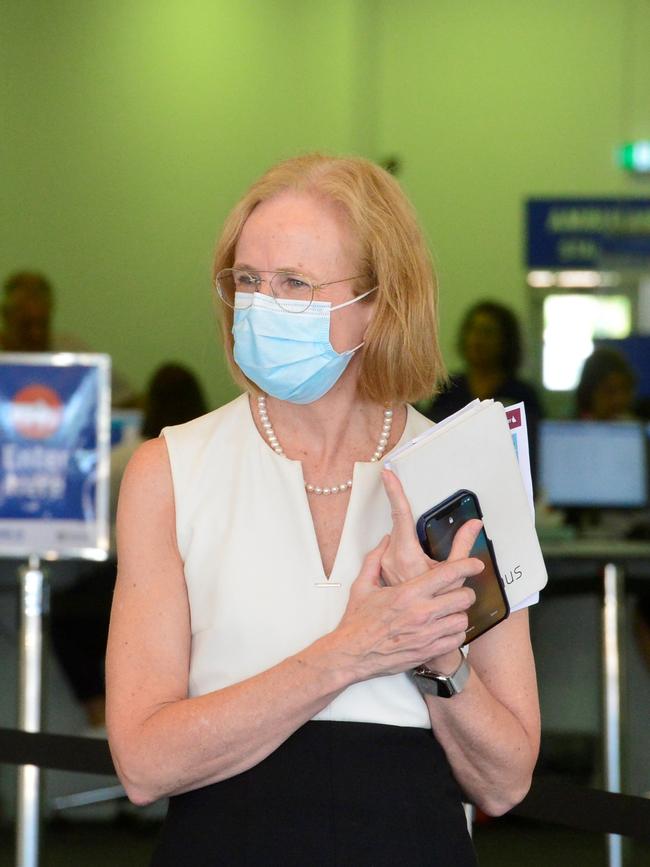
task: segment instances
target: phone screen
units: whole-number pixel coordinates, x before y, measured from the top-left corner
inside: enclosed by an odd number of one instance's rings
[[[496,572],[494,561],[484,528],[482,528],[472,548],[470,556],[480,559],[485,565],[484,571],[479,575],[465,579],[465,585],[473,588],[477,599],[468,611],[469,621],[466,635],[469,642],[506,617],[508,613],[508,607],[500,581]],[[470,492],[461,493],[432,511],[425,521],[424,528],[430,551],[430,556],[438,560],[447,559],[450,553],[454,536],[458,529],[468,520],[481,517],[475,496]]]

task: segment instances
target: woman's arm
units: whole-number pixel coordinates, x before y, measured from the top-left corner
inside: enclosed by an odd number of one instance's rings
[[[435,734],[445,751],[458,781],[469,799],[490,815],[501,815],[521,801],[528,791],[539,749],[540,723],[535,670],[528,629],[528,613],[524,610],[512,614],[508,619],[470,643],[468,657],[471,667],[471,674],[463,692],[451,698],[425,696]],[[450,673],[458,664],[458,656],[452,669],[447,665],[445,673]],[[429,665],[435,669],[437,664],[433,660]]]
[[[145,443],[135,454],[124,475],[117,517],[119,569],[111,619],[107,660],[107,719],[110,743],[116,768],[131,800],[142,805],[163,796],[183,792],[235,775],[257,764],[350,684],[380,674],[406,670],[425,658],[450,651],[457,644],[473,594],[462,587],[440,596],[441,588],[461,584],[461,575],[477,574],[482,564],[474,560],[448,564],[401,587],[385,588],[380,580],[380,563],[387,539],[369,554],[351,591],[350,602],[339,627],[300,652],[252,678],[199,697],[187,698],[191,640],[190,615],[182,563],[176,542],[173,491],[166,444],[162,438]]]
[[[434,732],[445,751],[457,780],[469,798],[486,812],[493,815],[502,814],[523,799],[529,788],[539,749],[540,721],[535,669],[529,634],[527,611],[520,611],[472,642],[468,654],[472,670],[463,692],[451,698],[425,696]],[[411,511],[398,479],[391,473],[384,473],[384,479],[392,510],[394,530],[383,559],[382,574],[391,584],[409,580],[431,566],[432,562],[422,551],[416,536]],[[474,541],[478,521],[461,529],[456,536],[450,560],[467,557]],[[425,664],[437,672],[451,674],[459,665],[459,651],[429,658]]]
[[[173,492],[166,446],[161,438],[142,445],[129,465],[123,482],[118,513],[119,569],[112,612],[107,657],[107,720],[112,751],[118,772],[132,801],[145,804],[159,797],[216,781],[250,768],[277,747],[288,735],[325,706],[346,684],[336,668],[312,665],[310,652],[287,660],[260,675],[223,690],[192,699],[187,698],[190,651],[190,614],[183,569],[176,542]]]

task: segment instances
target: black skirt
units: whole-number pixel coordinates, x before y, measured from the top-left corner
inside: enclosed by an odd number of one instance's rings
[[[316,721],[307,723],[259,765],[230,779],[170,798],[168,812],[151,867],[267,867],[393,867],[397,864],[419,867],[471,867],[477,863],[467,828],[459,789],[452,775],[445,754],[430,730],[372,724]]]

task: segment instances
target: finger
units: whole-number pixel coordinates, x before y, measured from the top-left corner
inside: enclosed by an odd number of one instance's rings
[[[363,587],[380,586],[381,561],[388,546],[391,538],[387,533],[375,548],[368,552],[364,559],[361,569],[354,583],[358,587]]]
[[[390,504],[393,523],[393,537],[398,537],[400,544],[407,540],[411,540],[421,551],[415,530],[414,520],[409,503],[405,495],[400,481],[392,471],[385,469],[381,471],[382,479]]]
[[[447,592],[456,585],[462,585],[467,578],[480,574],[485,568],[484,562],[477,558],[464,558],[456,560],[447,560],[437,565],[407,585],[408,590],[404,592],[412,592],[421,597],[437,596]]]
[[[442,618],[435,620],[435,637],[439,639],[446,636],[453,635],[457,636],[462,634],[464,640],[468,626],[468,616],[466,611],[459,611]]]
[[[448,560],[456,560],[469,557],[478,536],[483,526],[482,522],[478,519],[470,519],[460,526],[454,536],[452,546],[449,555]]]
[[[456,615],[462,612],[466,612],[472,605],[476,599],[476,593],[469,587],[460,587],[439,595],[432,600],[430,611],[430,616],[436,620],[444,620],[451,615]]]

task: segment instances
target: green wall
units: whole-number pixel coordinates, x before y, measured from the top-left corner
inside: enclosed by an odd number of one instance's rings
[[[230,207],[252,179],[273,161],[298,151],[321,148],[337,152],[351,149],[354,8],[348,2],[301,3],[288,0],[224,2],[163,2],[159,0],[19,2],[4,2],[2,93],[4,209],[0,264],[3,274],[17,267],[38,267],[53,277],[58,293],[57,327],[84,337],[94,348],[112,352],[115,364],[140,386],[161,359],[183,359],[199,371],[214,403],[235,393],[221,359],[212,310],[209,268],[216,233]]]
[[[646,119],[647,65],[644,49],[650,27],[650,5],[643,0],[545,0],[465,0],[310,0],[106,0],[4,0],[0,51],[0,154],[3,182],[0,272],[31,266],[50,274],[58,291],[57,328],[83,337],[93,348],[112,352],[116,364],[140,388],[155,365],[165,359],[183,359],[199,372],[214,404],[235,394],[222,361],[210,301],[209,266],[214,240],[226,212],[249,182],[274,160],[307,149],[360,153],[376,158],[395,153],[403,159],[402,180],[423,218],[442,276],[442,339],[453,367],[453,337],[463,308],[485,293],[526,311],[522,263],[522,204],[529,194],[649,193],[647,185],[624,178],[613,162],[612,149],[623,137],[650,135]]]
[[[463,310],[476,299],[486,295],[510,304],[527,318],[529,300],[524,281],[524,201],[531,196],[650,194],[650,185],[626,178],[614,163],[614,147],[630,135],[650,137],[650,107],[647,90],[637,87],[640,99],[631,104],[630,90],[648,67],[647,45],[639,35],[650,23],[650,4],[633,0],[543,0],[470,0],[460,3],[449,0],[408,0],[401,4],[382,5],[380,84],[382,94],[379,151],[390,150],[404,155],[403,181],[428,229],[440,271],[444,348],[453,365],[456,329]]]

